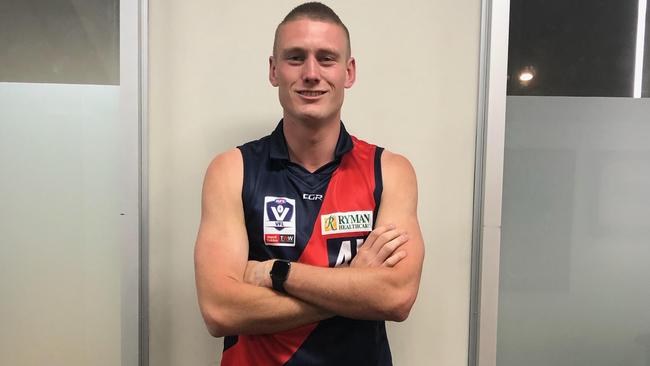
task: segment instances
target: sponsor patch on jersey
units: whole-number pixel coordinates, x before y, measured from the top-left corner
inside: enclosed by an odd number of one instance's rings
[[[295,246],[296,223],[295,200],[289,198],[283,197],[265,196],[264,201],[264,244],[272,246]]]
[[[358,232],[367,232],[372,231],[373,215],[373,211],[353,211],[349,212],[340,212],[321,215],[321,231],[322,235],[327,235],[343,233]]]

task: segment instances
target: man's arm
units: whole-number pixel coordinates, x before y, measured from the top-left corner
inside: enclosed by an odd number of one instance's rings
[[[424,252],[424,245],[417,218],[417,185],[414,171],[409,162],[404,157],[385,151],[382,156],[383,193],[376,223],[377,228],[362,245],[350,268],[323,268],[292,262],[292,267],[284,287],[290,295],[321,307],[333,313],[353,318],[403,321],[407,318],[418,292]],[[393,256],[387,255],[387,262],[396,261],[394,265],[359,268],[359,263],[367,258],[394,252]],[[251,264],[268,270],[271,261]],[[403,231],[384,229],[389,223]],[[257,283],[264,286],[270,286],[270,280]]]
[[[327,318],[333,315],[319,307],[290,296],[283,296],[268,288],[258,287],[245,283],[243,279],[248,258],[248,241],[241,198],[243,178],[243,161],[239,149],[234,149],[215,158],[207,170],[203,189],[201,222],[195,249],[195,273],[199,304],[204,319],[210,333],[215,337],[238,334],[264,334],[290,329]]]

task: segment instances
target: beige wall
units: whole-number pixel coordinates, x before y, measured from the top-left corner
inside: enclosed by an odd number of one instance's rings
[[[467,361],[470,256],[473,174],[478,68],[480,1],[465,0],[365,1],[328,1],[351,30],[353,52],[358,64],[358,82],[347,94],[343,118],[352,134],[407,156],[417,169],[420,190],[419,213],[427,250],[420,295],[409,319],[404,323],[388,325],[396,365],[429,365],[462,366]],[[192,253],[199,217],[201,183],[205,168],[214,155],[243,142],[269,134],[281,115],[276,93],[267,80],[267,64],[275,26],[297,1],[190,1],[150,0],[150,287],[151,365],[215,365],[220,358],[221,341],[211,338],[203,326],[195,296]]]

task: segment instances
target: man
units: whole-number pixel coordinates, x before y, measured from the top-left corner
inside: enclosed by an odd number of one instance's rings
[[[277,28],[269,70],[270,83],[278,89],[284,117],[271,135],[219,155],[209,164],[204,183],[201,223],[195,250],[195,264],[199,304],[209,332],[216,337],[225,336],[222,365],[392,365],[384,324],[384,320],[401,321],[406,319],[417,295],[424,252],[424,247],[416,215],[417,191],[414,171],[407,159],[350,136],[341,122],[340,115],[345,89],[354,85],[356,68],[346,27],[329,7],[319,3],[306,3],[292,10]]]

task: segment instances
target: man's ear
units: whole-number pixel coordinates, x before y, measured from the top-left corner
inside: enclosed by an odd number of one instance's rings
[[[269,80],[272,86],[277,87],[278,87],[279,84],[277,80],[276,73],[276,64],[274,56],[270,56],[269,59]]]
[[[346,80],[344,86],[346,88],[351,88],[354,83],[356,79],[356,63],[355,58],[351,57],[347,60],[346,71]]]

